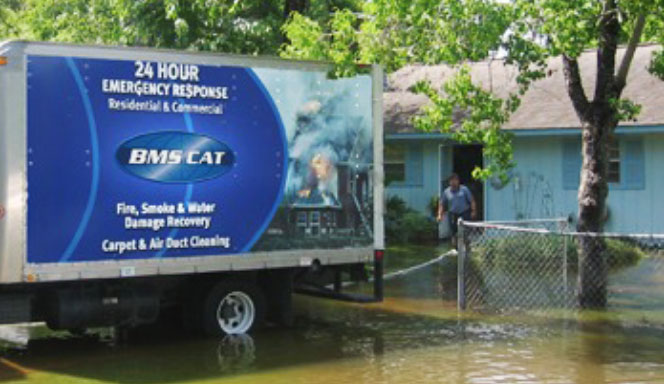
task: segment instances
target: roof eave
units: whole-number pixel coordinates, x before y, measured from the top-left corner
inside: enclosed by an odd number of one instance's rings
[[[551,136],[573,136],[581,134],[581,128],[563,127],[559,128],[541,128],[519,129],[506,130],[518,137]],[[385,134],[385,140],[427,140],[434,139],[447,140],[452,139],[452,135],[447,133],[408,132],[410,133],[403,133]],[[664,125],[624,125],[616,128],[616,134],[637,134],[664,133]]]

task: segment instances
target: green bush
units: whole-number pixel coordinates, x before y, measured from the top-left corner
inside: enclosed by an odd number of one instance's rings
[[[398,197],[394,196],[387,199],[385,218],[385,232],[387,244],[400,244],[412,242],[430,242],[436,239],[437,224],[434,220],[407,206],[404,200]]]
[[[607,253],[606,251],[607,262],[610,269],[614,270],[635,265],[643,258],[646,257],[646,253],[642,250],[636,242],[623,239],[607,239],[606,241]],[[578,260],[578,253],[574,252],[575,262]]]
[[[528,270],[539,270],[542,264],[554,263],[561,259],[565,244],[565,239],[561,236],[546,236],[530,234],[520,234],[507,238],[500,238],[490,239],[474,246],[473,252],[483,264],[517,272]],[[645,252],[634,242],[622,239],[605,239],[606,249],[604,254],[610,271],[634,265],[645,256]],[[574,270],[578,268],[578,251],[576,239],[568,238],[566,243],[567,251],[568,268]]]
[[[440,202],[438,195],[435,195],[430,198],[427,208],[429,209],[430,214],[432,218],[436,218],[438,214],[438,210]]]

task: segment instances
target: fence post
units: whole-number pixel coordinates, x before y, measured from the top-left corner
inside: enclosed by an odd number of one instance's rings
[[[457,257],[457,298],[458,298],[457,302],[458,310],[463,312],[466,308],[466,301],[465,278],[466,250],[467,252],[466,246],[464,224],[463,219],[460,218],[458,222],[457,243],[458,248]]]
[[[567,236],[568,229],[568,225],[567,221],[561,223],[560,228],[561,235],[563,236],[563,253],[562,251],[563,259],[563,285],[564,305],[568,305],[568,257],[567,253],[568,243],[568,234]]]

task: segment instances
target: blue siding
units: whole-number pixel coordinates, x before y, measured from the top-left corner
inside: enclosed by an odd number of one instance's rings
[[[644,189],[645,185],[645,171],[643,147],[643,143],[641,139],[625,139],[621,144],[621,150],[622,154],[621,165],[622,182],[626,189]]]
[[[423,156],[422,143],[407,146],[405,164],[406,184],[410,186],[421,186],[423,182]]]
[[[407,162],[406,167],[407,179],[410,179],[408,175],[409,170],[417,175],[416,166],[414,165],[420,164],[419,169],[421,173],[421,181],[418,185],[402,184],[403,185],[396,184],[388,186],[386,189],[388,196],[399,196],[411,207],[427,214],[429,213],[428,206],[430,198],[438,195],[438,150],[439,142],[433,140],[414,143],[417,148],[421,148],[421,161],[411,155],[407,155]]]
[[[621,164],[621,182],[609,184],[611,189],[624,189],[628,190],[632,189],[643,189],[645,184],[645,169],[643,149],[643,139],[640,137],[633,138],[628,136],[621,135],[617,137],[620,142]],[[562,142],[563,149],[562,156],[562,183],[563,189],[570,190],[577,190],[580,182],[580,170],[582,165],[581,142],[580,136],[576,138],[565,138]]]
[[[577,216],[577,193],[581,162],[580,141],[562,137],[516,138],[514,144],[514,156],[517,166],[514,171],[516,177],[500,191],[488,186],[487,191],[488,208],[487,219],[492,220]],[[664,172],[659,164],[664,164],[664,134],[650,134],[642,136],[620,135],[621,147],[621,184],[611,184],[608,201],[609,216],[606,225],[606,231],[627,232],[664,233],[664,200],[658,198],[658,191],[664,191]]]
[[[571,138],[569,139],[564,139],[562,143],[563,147],[562,160],[562,167],[563,189],[570,190],[577,189],[580,181],[580,171],[582,163],[581,148],[581,142],[580,138]]]
[[[514,158],[517,164],[513,179],[504,187],[497,189],[487,183],[485,187],[485,220],[509,220],[525,218],[536,218],[576,216],[577,208],[577,193],[581,162],[580,141],[564,136],[551,137],[536,136],[532,137],[515,137],[514,142]],[[609,213],[606,230],[620,232],[664,233],[664,200],[660,196],[664,188],[664,134],[652,133],[641,135],[620,134],[621,146],[621,185],[611,185],[608,201]],[[417,186],[388,186],[386,194],[400,196],[412,207],[428,214],[428,204],[431,197],[439,193],[439,173],[448,174],[451,168],[449,152],[444,150],[441,164],[439,164],[438,149],[443,140],[410,141],[422,146],[422,183]],[[565,174],[573,175],[574,183],[570,182]]]
[[[514,143],[514,159],[517,165],[513,172],[513,178],[508,184],[499,190],[487,185],[486,189],[487,211],[485,215],[488,220],[508,220],[555,217],[565,217],[576,214],[576,192],[580,170],[580,162],[566,160],[573,159],[578,147],[570,143],[567,138],[556,137],[552,138],[533,137],[531,138],[515,138]],[[574,184],[569,188],[565,188],[568,178],[562,175],[571,175]],[[578,152],[580,158],[580,148]]]

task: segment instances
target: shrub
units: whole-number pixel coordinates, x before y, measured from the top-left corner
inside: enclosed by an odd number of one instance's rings
[[[605,254],[606,256],[609,269],[614,270],[635,265],[643,258],[647,255],[639,246],[636,242],[628,239],[611,238],[606,240],[606,246],[607,250]],[[578,261],[578,255],[576,247],[574,247],[574,261]]]
[[[541,270],[542,263],[550,263],[554,265],[561,259],[565,243],[564,236],[545,236],[533,234],[519,234],[511,237],[490,239],[480,244],[474,246],[474,253],[482,263],[507,270],[512,270],[516,272],[530,270]],[[645,253],[635,242],[623,239],[607,239],[605,255],[609,270],[615,270],[634,265],[645,256]],[[578,268],[578,251],[576,239],[568,238],[566,245],[567,251],[568,268],[574,270]]]
[[[438,214],[438,210],[440,202],[440,199],[438,195],[433,195],[430,199],[427,207],[429,210],[431,217],[436,218]]]
[[[404,200],[398,197],[394,196],[388,199],[386,204],[385,225],[385,230],[386,240],[389,244],[393,244],[413,242],[430,242],[434,240],[436,236],[437,225],[434,221],[417,211],[407,206]]]

